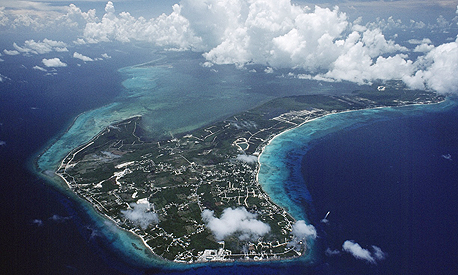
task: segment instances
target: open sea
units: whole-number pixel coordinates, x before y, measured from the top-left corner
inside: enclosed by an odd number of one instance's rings
[[[313,262],[301,260],[258,264],[243,263],[186,267],[164,266],[146,261],[147,256],[134,254],[135,249],[126,249],[135,239],[98,216],[88,204],[33,171],[36,164],[39,171],[51,171],[68,151],[86,141],[108,124],[138,114],[145,115],[145,128],[155,137],[192,129],[258,105],[277,96],[313,93],[349,92],[356,87],[350,84],[319,83],[257,73],[247,76],[248,72],[221,65],[210,71],[200,66],[201,58],[196,55],[184,58],[180,54],[163,66],[130,66],[141,63],[143,59],[156,60],[162,55],[146,53],[140,58],[132,58],[119,52],[108,52],[114,58],[110,61],[85,64],[80,67],[68,60],[69,67],[59,69],[55,75],[44,76],[42,72],[30,69],[43,57],[17,57],[14,63],[5,56],[0,73],[12,79],[0,83],[0,154],[1,264],[2,274],[430,274],[452,274],[457,272],[458,222],[457,203],[458,187],[458,104],[453,98],[436,105],[358,111],[332,115],[312,121],[302,127],[277,136],[262,154],[261,183],[276,202],[286,208],[298,219],[306,219],[317,228],[319,237],[313,245]],[[386,259],[371,263],[355,258],[341,248],[345,240],[352,240],[368,250],[377,245],[384,253]],[[328,211],[327,223],[321,221]]]
[[[363,110],[332,115],[323,117],[281,135],[272,141],[261,157],[260,181],[278,203],[289,209],[297,218],[302,218],[301,213],[307,213],[308,220],[318,228],[317,255],[319,274],[454,274],[458,272],[458,235],[458,199],[458,160],[458,101],[453,98],[439,104]],[[384,259],[374,263],[354,257],[342,249],[343,243],[348,240],[357,243],[364,249],[372,251],[372,246],[378,246],[384,253]],[[323,219],[329,211],[327,219]]]

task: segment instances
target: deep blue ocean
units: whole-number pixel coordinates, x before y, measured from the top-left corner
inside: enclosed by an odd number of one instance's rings
[[[458,270],[457,258],[458,230],[457,196],[458,192],[458,165],[456,158],[458,151],[458,102],[454,98],[440,104],[355,111],[323,117],[279,136],[267,147],[261,158],[260,182],[267,182],[267,189],[272,191],[272,198],[298,216],[305,212],[309,220],[318,230],[318,238],[316,243],[317,263],[312,273],[325,274],[455,274]],[[374,255],[373,245],[383,250],[384,258],[374,263],[363,259],[357,259],[342,249],[346,240],[356,243]],[[327,219],[323,219],[329,211]]]
[[[141,63],[146,57],[154,59],[149,51],[135,58],[112,51],[113,59],[107,63],[96,62],[79,67],[71,66],[59,70],[57,75],[44,77],[40,71],[29,69],[44,57],[16,57],[13,63],[5,55],[0,72],[12,80],[0,83],[0,140],[5,142],[0,148],[1,262],[2,274],[452,274],[458,272],[458,212],[458,183],[458,108],[455,102],[430,106],[408,107],[385,112],[354,112],[347,118],[342,115],[329,116],[337,126],[331,129],[324,127],[326,121],[317,121],[298,129],[293,135],[307,135],[307,126],[312,127],[314,135],[304,143],[278,148],[283,150],[287,178],[280,187],[289,198],[291,210],[307,215],[308,220],[319,230],[315,247],[316,259],[311,263],[298,261],[257,264],[231,264],[224,266],[205,266],[181,270],[159,267],[145,268],[114,248],[115,239],[99,234],[100,222],[94,220],[84,204],[49,184],[32,172],[34,158],[72,124],[73,119],[80,113],[109,104],[125,91],[118,68]],[[225,79],[246,85],[242,93],[234,91],[233,100],[240,96],[259,103],[273,97],[281,89],[285,95],[312,90],[316,92],[321,86],[316,83],[308,84],[259,76],[243,79],[244,72],[236,71],[233,75],[226,72]],[[341,250],[345,240],[353,240],[365,248],[375,245],[386,254],[386,259],[373,264],[356,259]],[[363,121],[348,124],[354,117],[363,117]],[[325,83],[323,89],[330,93],[334,87]],[[320,222],[329,210],[328,223]],[[275,140],[291,138],[288,132]],[[329,256],[324,252],[328,249],[337,255]],[[290,84],[285,90],[279,81]],[[99,49],[102,54],[108,49]]]
[[[312,141],[302,161],[301,171],[313,201],[312,206],[316,224],[320,224],[323,246],[332,250],[339,249],[345,240],[353,240],[363,247],[378,246],[386,253],[386,258],[375,265],[366,263],[343,254],[324,258],[335,273],[350,274],[458,274],[458,212],[458,109],[456,100],[452,107],[428,106],[399,108],[399,112],[388,112],[363,123],[356,124]],[[317,222],[329,211],[328,223]]]

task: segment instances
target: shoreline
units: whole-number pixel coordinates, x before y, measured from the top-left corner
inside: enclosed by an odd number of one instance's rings
[[[372,110],[388,108],[400,108],[410,106],[418,106],[431,105],[440,104],[448,100],[445,96],[444,99],[440,101],[436,102],[428,103],[417,103],[407,104],[395,106],[381,106],[365,108],[354,110],[346,110],[338,112],[333,112],[322,115],[305,121],[293,127],[287,129],[273,136],[266,141],[261,145],[261,148],[257,148],[255,152],[258,152],[257,163],[256,181],[260,186],[265,193],[269,193],[264,190],[264,185],[259,182],[259,176],[262,164],[260,160],[262,155],[264,152],[266,147],[270,145],[273,140],[282,135],[290,131],[294,130],[303,126],[310,122],[332,115],[334,115],[352,112],[356,112],[366,110]],[[296,221],[296,217],[292,217],[295,219]],[[279,206],[282,207],[284,206]],[[271,200],[271,196],[270,197]]]
[[[45,145],[34,154],[33,153],[34,163],[35,167],[37,171],[41,173],[46,170],[42,170],[39,166],[39,159],[53,146],[65,135],[69,132],[79,118],[89,113],[90,112],[103,108],[107,107],[113,104],[117,104],[115,103],[117,102],[106,104],[97,108],[88,110],[78,114],[75,118],[72,119],[71,123],[69,123],[65,130],[62,131],[52,138],[47,145]],[[70,151],[70,152],[79,147],[82,145],[86,144],[88,142],[83,142],[83,143],[79,145]],[[93,139],[95,137],[92,137],[89,141]]]
[[[111,125],[135,118],[140,118],[142,115],[135,115],[127,118],[122,119],[107,126],[101,131],[87,142],[78,146],[68,153],[65,156],[61,161],[56,171],[52,172],[55,177],[46,174],[45,171],[37,172],[48,180],[55,183],[60,180],[63,184],[56,184],[56,186],[60,191],[69,192],[77,198],[85,201],[91,208],[95,214],[104,219],[107,218],[107,222],[111,222],[117,229],[129,234],[141,241],[158,263],[160,266],[174,269],[184,268],[188,268],[204,266],[209,264],[216,265],[223,265],[233,263],[244,263],[248,264],[273,262],[282,261],[290,261],[299,259],[308,253],[283,259],[278,258],[260,259],[256,260],[252,259],[239,259],[215,260],[204,262],[200,262],[194,261],[190,263],[177,262],[166,259],[155,253],[152,247],[148,245],[145,239],[131,229],[127,229],[122,227],[111,217],[104,213],[100,212],[94,203],[74,192],[69,182],[65,178],[63,174],[65,171],[65,161],[69,158],[73,159],[74,155],[92,145],[96,139],[102,135],[106,128]],[[143,249],[138,249],[135,244],[136,243],[130,242],[135,251],[143,251]],[[140,259],[144,260],[148,258],[143,257]],[[62,169],[63,173],[57,172]],[[71,125],[67,130],[71,128]],[[297,220],[293,218],[295,222]],[[309,251],[307,248],[305,251]]]
[[[70,121],[70,119],[65,129],[60,131],[45,144],[34,153],[30,156],[30,161],[33,166],[32,172],[42,173],[47,169],[41,169],[39,163],[39,159],[53,146],[64,136],[68,133],[75,124],[79,118],[91,112],[105,108],[113,107],[119,104],[119,101],[114,101],[92,109],[87,110],[80,113]],[[117,69],[118,72],[132,68],[140,67],[150,63],[159,62],[167,57],[163,55],[158,53],[158,58],[139,64],[135,64]],[[117,120],[109,124],[109,125],[128,119],[142,115],[133,115]],[[89,141],[84,141],[80,144],[74,148],[70,150],[70,152],[79,147],[85,144],[94,138],[95,136],[89,137]],[[127,89],[122,83],[130,78],[127,78],[120,82],[124,89]],[[116,96],[115,100],[122,95],[122,90],[121,93]],[[108,126],[107,124],[101,131]]]
[[[98,138],[108,125],[101,131],[87,142],[71,150],[62,160],[53,175],[55,175],[66,183],[67,187],[63,184],[58,186],[62,189],[69,191],[73,194],[89,203],[92,208],[93,212],[99,215],[104,219],[107,217],[117,228],[132,235],[141,240],[145,247],[154,255],[161,265],[169,266],[170,264],[183,267],[184,266],[188,267],[205,265],[210,264],[225,263],[229,263],[233,262],[240,263],[244,262],[249,263],[262,263],[276,261],[289,261],[302,258],[310,253],[305,253],[302,255],[284,259],[272,259],[250,260],[244,260],[212,261],[200,263],[181,263],[165,259],[154,253],[152,248],[146,243],[145,239],[131,230],[128,230],[121,227],[110,217],[105,214],[100,213],[94,205],[94,204],[86,199],[81,197],[71,189],[70,185],[61,174],[56,172],[64,165],[64,160],[68,158],[71,154],[75,154],[78,152],[91,145],[94,139]],[[257,167],[255,179],[257,183],[268,196],[271,201],[272,197],[264,189],[263,185],[259,181],[259,173],[262,165],[260,159],[266,147],[277,137],[291,130],[293,130],[319,118],[334,114],[340,114],[348,112],[384,108],[403,107],[408,106],[438,104],[444,102],[446,98],[438,102],[428,103],[407,104],[396,106],[380,106],[355,110],[346,110],[338,112],[331,112],[305,121],[293,127],[287,129],[271,137],[255,149],[255,152],[259,152],[257,163]],[[49,177],[49,180],[55,182],[56,178],[52,178],[50,175],[46,175],[45,170],[41,170],[38,164],[39,158],[60,139],[56,138],[54,143],[50,144],[42,153],[37,156],[35,160],[36,164],[36,172],[44,176]],[[89,110],[80,114],[75,118],[70,126],[59,136],[61,137],[69,131],[80,116],[93,110]],[[117,121],[119,122],[137,117],[141,117],[141,115],[135,115],[133,116]],[[297,218],[291,216],[296,222]],[[286,209],[285,208],[279,205],[280,208]],[[118,122],[109,124],[111,125]],[[135,246],[134,249],[138,250]],[[310,251],[308,248],[306,251]]]
[[[66,180],[64,175],[65,171],[66,160],[71,159],[79,152],[92,145],[96,139],[102,135],[106,128],[113,124],[135,118],[141,117],[141,115],[136,115],[118,121],[107,126],[101,131],[87,142],[77,147],[65,155],[65,156],[61,161],[53,175],[57,176],[54,178],[49,175],[46,175],[43,170],[40,174],[47,177],[52,182],[61,181],[66,184],[61,184],[57,186],[60,190],[68,192],[85,201],[89,205],[96,215],[104,219],[107,218],[117,229],[130,234],[142,242],[144,246],[159,262],[158,264],[164,267],[187,267],[202,266],[210,264],[214,264],[245,263],[249,264],[285,261],[291,261],[298,260],[310,254],[308,248],[300,255],[284,258],[238,259],[216,260],[201,262],[194,261],[190,263],[179,262],[166,259],[155,253],[153,249],[149,246],[144,238],[130,229],[123,228],[111,217],[98,210],[97,204],[95,204],[83,196],[78,195],[78,193],[74,192],[69,182]],[[136,251],[141,251],[132,242],[131,244]],[[288,213],[288,214],[295,222],[297,220]],[[288,212],[282,207],[280,207],[286,212]],[[59,170],[63,170],[63,172],[58,172]],[[144,256],[142,259],[146,259]]]

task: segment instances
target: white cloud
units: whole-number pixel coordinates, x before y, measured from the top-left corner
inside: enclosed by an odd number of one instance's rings
[[[411,24],[411,28],[420,29],[424,29],[427,25],[423,22],[422,21],[416,22],[415,20],[411,20],[410,22]]]
[[[34,219],[30,222],[33,224],[39,227],[43,226],[44,224],[43,220],[39,219]]]
[[[345,241],[342,247],[344,251],[345,251],[353,255],[355,258],[368,261],[370,263],[375,264],[376,262],[374,258],[372,256],[369,250],[362,248],[359,244],[352,241],[346,240],[348,241]]]
[[[345,13],[341,12],[338,7],[331,9],[316,6],[312,8],[295,5],[288,0],[260,0],[256,1],[240,0],[223,1],[211,0],[182,0],[179,5],[174,5],[172,14],[164,14],[155,19],[147,20],[141,17],[136,18],[125,12],[116,15],[113,3],[109,1],[105,9],[106,13],[100,22],[87,24],[84,33],[85,39],[91,43],[116,40],[126,42],[132,39],[148,41],[160,46],[201,51],[209,64],[236,64],[239,68],[248,63],[262,64],[268,66],[265,72],[270,73],[276,68],[299,68],[307,70],[306,78],[329,81],[340,81],[345,80],[363,84],[379,79],[384,80],[393,79],[404,80],[411,88],[427,87],[444,93],[456,91],[456,85],[451,76],[444,80],[445,75],[434,75],[440,58],[447,67],[446,72],[453,72],[453,58],[449,61],[441,59],[440,48],[435,48],[429,39],[408,41],[418,45],[414,51],[429,53],[420,61],[409,60],[405,53],[408,49],[386,38],[380,28],[404,27],[402,22],[391,17],[366,26],[359,25],[361,20],[349,22]],[[441,16],[436,23],[445,27],[449,23]]]
[[[301,246],[306,245],[306,241],[309,239],[316,239],[317,235],[317,234],[316,230],[314,226],[310,224],[306,224],[304,220],[298,220],[297,222],[293,224],[291,233],[293,237],[292,241],[288,244],[289,246],[294,247],[298,250],[299,250]]]
[[[270,74],[274,72],[273,68],[269,67],[267,67],[264,71],[265,73]]]
[[[241,69],[247,64],[261,64],[268,68],[266,72],[271,72],[281,68],[292,68],[306,70],[300,74],[308,79],[330,81],[350,81],[358,83],[370,83],[376,80],[396,79],[405,81],[411,88],[430,88],[442,93],[458,92],[456,81],[448,74],[454,70],[452,62],[456,59],[444,60],[441,52],[452,45],[434,47],[429,39],[417,40],[408,40],[413,45],[417,45],[413,51],[426,54],[417,60],[409,60],[406,48],[385,37],[382,31],[386,29],[429,28],[448,29],[456,19],[448,20],[441,15],[432,25],[412,20],[408,26],[396,18],[378,19],[363,26],[361,17],[350,23],[346,14],[337,7],[330,8],[299,6],[288,0],[183,0],[178,4],[174,4],[171,14],[163,14],[155,18],[134,17],[129,12],[117,12],[114,4],[110,0],[105,7],[105,13],[101,19],[97,18],[95,10],[84,12],[73,4],[58,8],[43,3],[33,9],[34,13],[30,13],[0,9],[0,22],[7,20],[15,24],[34,28],[50,26],[59,22],[60,26],[80,31],[81,36],[74,44],[93,43],[115,41],[128,42],[132,40],[146,41],[169,50],[191,50],[201,52],[208,62],[201,63],[205,66],[212,64],[234,64]],[[49,44],[49,40],[39,41],[29,40],[22,46],[14,45],[17,52],[28,53],[42,53],[67,50],[65,45],[58,46]],[[446,67],[446,75],[436,74],[441,61]]]
[[[9,24],[9,19],[6,14],[5,11],[5,7],[0,7],[0,26],[5,26]]]
[[[87,44],[85,40],[81,38],[76,38],[78,39],[72,42],[76,45],[83,45]]]
[[[85,56],[77,52],[74,52],[73,57],[77,59],[79,59],[86,62],[95,61],[92,58]]]
[[[211,42],[216,45],[204,55],[207,59],[215,63],[243,63],[252,62],[265,65],[269,64],[273,67],[298,67],[314,69],[327,65],[332,61],[333,51],[332,40],[338,38],[348,25],[345,14],[339,12],[338,7],[333,10],[320,8],[317,5],[312,13],[310,8],[293,5],[287,0],[274,1],[270,0],[263,1],[237,1],[239,13],[222,13],[217,17],[223,17],[223,30],[216,30],[220,37]],[[192,20],[191,27],[195,24]]]
[[[103,53],[101,56],[106,59],[110,59],[112,57],[107,54],[108,53]]]
[[[67,47],[67,44],[61,41],[56,41],[48,39],[45,38],[43,41],[39,41],[37,42],[33,40],[29,40],[25,41],[23,46],[20,46],[13,42],[13,46],[18,52],[26,54],[42,54],[49,53],[53,51],[61,52],[65,52],[68,51],[66,47]]]
[[[87,42],[94,43],[112,41],[128,42],[133,39],[143,41],[148,41],[167,48],[188,49],[191,47],[197,48],[199,43],[198,38],[194,37],[193,32],[189,27],[189,21],[181,15],[181,6],[177,4],[173,6],[173,12],[169,15],[163,14],[157,18],[148,20],[142,17],[136,18],[131,15],[127,12],[122,12],[116,16],[114,6],[112,2],[108,2],[105,9],[106,13],[100,22],[90,22],[85,26],[84,33],[84,37]]]
[[[115,13],[115,10],[113,2],[109,1],[108,1],[105,8],[105,11],[107,14],[112,13],[112,14]]]
[[[417,45],[413,51],[416,52],[428,52],[435,47],[432,45],[432,41],[428,38],[423,38],[422,40],[416,39],[409,39],[408,42],[409,43],[413,45]]]
[[[84,26],[88,23],[92,22],[96,22],[98,19],[96,16],[96,11],[95,9],[91,9],[86,12],[82,12],[80,8],[73,4],[70,4],[66,9],[66,14],[63,15],[59,17],[56,21],[60,22],[64,25],[71,27],[78,28],[84,28]]]
[[[34,66],[33,69],[42,71],[47,72],[47,70],[39,66]]]
[[[408,43],[416,45],[424,44],[424,43],[428,44],[432,44],[432,41],[428,38],[423,38],[422,40],[416,39],[410,39],[409,38]]]
[[[380,248],[376,246],[372,246],[373,251],[372,253],[367,249],[362,248],[359,244],[353,241],[349,240],[348,240],[343,243],[342,247],[344,251],[349,253],[353,255],[356,259],[364,260],[372,264],[376,264],[378,262],[376,261],[384,260],[386,256],[386,255]]]
[[[424,43],[423,44],[417,45],[413,51],[416,52],[427,52],[431,51],[434,47],[435,46],[430,44]]]
[[[206,209],[202,212],[202,219],[206,224],[207,228],[212,231],[213,234],[217,240],[222,240],[231,235],[237,233],[240,240],[253,240],[268,233],[270,230],[270,226],[256,219],[257,215],[249,212],[243,207],[237,208],[228,208],[224,210],[220,218],[216,218],[213,211]]]
[[[239,156],[238,154],[236,159],[243,162],[250,163],[256,163],[258,161],[258,157],[257,157],[253,155],[240,154]]]
[[[424,56],[419,59],[415,64],[417,69],[414,74],[406,75],[403,79],[409,86],[421,89],[426,87],[437,91],[441,93],[458,92],[458,80],[455,76],[458,69],[458,37],[454,42],[446,43],[432,49]]]
[[[213,66],[214,64],[210,62],[206,61],[208,62],[205,62],[200,64],[202,67],[209,68]]]
[[[386,257],[386,253],[381,250],[382,249],[374,245],[371,247],[373,248],[373,252],[372,254],[375,259],[380,261],[385,259]]]
[[[157,214],[151,211],[151,206],[149,202],[144,203],[143,202],[139,203],[130,203],[131,209],[121,210],[122,215],[131,222],[135,225],[140,226],[144,230],[148,228],[151,224],[155,224],[159,223],[159,219]]]
[[[317,235],[316,229],[315,229],[313,225],[309,224],[306,224],[304,220],[298,220],[292,227],[292,233],[295,237],[303,240],[306,239],[316,239]]]
[[[312,79],[312,76],[308,74],[298,74],[296,77],[299,79]],[[290,75],[293,76],[294,76],[294,74]]]
[[[87,23],[96,21],[95,10],[90,10],[87,12],[83,12],[73,4],[66,6],[62,6],[43,2],[27,1],[2,1],[0,9],[0,26],[1,26],[14,30],[25,28],[31,29],[35,31],[40,31],[44,30],[48,31],[63,30],[67,32],[77,30],[83,28]]]
[[[3,52],[7,55],[18,55],[20,54],[19,51],[15,50],[10,50],[4,49],[4,50]]]
[[[63,62],[58,58],[53,58],[51,59],[42,59],[42,63],[47,67],[66,67],[67,65],[67,64]]]

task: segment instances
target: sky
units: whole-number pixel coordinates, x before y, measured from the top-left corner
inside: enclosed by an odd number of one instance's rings
[[[452,77],[457,65],[458,55],[456,38],[457,6],[453,1],[347,1],[339,3],[320,1],[313,3],[302,1],[277,0],[183,1],[118,1],[80,1],[76,2],[54,1],[17,1],[1,0],[0,5],[0,30],[4,33],[43,33],[50,32],[67,34],[64,40],[36,39],[14,42],[13,47],[2,51],[2,55],[37,54],[68,50],[66,46],[99,43],[144,41],[169,50],[194,51],[201,52],[209,64],[234,64],[240,68],[248,64],[262,64],[274,69],[281,68],[303,69],[305,73],[298,77],[330,81],[350,81],[362,84],[378,79],[401,79],[413,88],[429,88],[444,93],[454,92],[458,84]],[[394,41],[398,34],[390,38],[384,33],[391,33],[394,29],[404,32],[416,30],[429,30],[429,36],[407,41],[416,47],[408,48]],[[449,42],[438,45],[433,42],[435,32],[450,33]],[[62,60],[54,59],[42,59],[44,67],[62,67],[66,65]],[[376,16],[386,16],[394,10],[412,18],[398,18],[391,15],[385,18]],[[72,57],[87,61],[94,61],[91,57],[74,52]],[[441,77],[436,75],[441,70]]]
[[[412,0],[386,1],[318,1],[314,3],[300,0],[235,0],[219,1],[215,0],[149,1],[20,1],[0,0],[0,34],[18,37],[10,46],[1,50],[1,60],[19,55],[36,55],[67,51],[69,56],[87,62],[96,61],[104,57],[87,56],[77,51],[78,47],[117,42],[126,43],[142,42],[171,51],[189,51],[200,52],[205,59],[207,67],[220,64],[232,64],[242,69],[251,64],[266,65],[266,72],[288,68],[292,69],[291,76],[322,81],[347,81],[363,84],[392,79],[402,80],[412,89],[430,89],[443,93],[456,93],[458,84],[453,72],[458,71],[457,12],[457,3],[453,1],[434,1]],[[67,63],[58,57],[45,58],[34,68],[39,69],[66,67]],[[9,77],[3,74],[2,81]],[[405,38],[409,33],[413,38]]]

